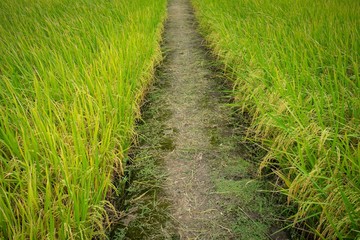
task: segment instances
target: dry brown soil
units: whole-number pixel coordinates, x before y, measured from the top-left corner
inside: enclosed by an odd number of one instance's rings
[[[214,84],[209,77],[211,73],[207,65],[206,54],[201,47],[201,39],[196,31],[194,18],[190,4],[187,0],[175,0],[170,2],[168,13],[168,21],[165,34],[166,46],[169,50],[164,75],[171,80],[164,100],[172,111],[171,117],[166,121],[166,125],[172,135],[175,148],[164,157],[168,175],[166,187],[166,193],[173,203],[171,211],[172,217],[177,224],[178,232],[181,239],[210,239],[216,237],[230,238],[231,234],[226,223],[216,195],[212,194],[215,190],[212,181],[208,162],[209,152],[213,148],[209,134],[209,127],[213,127],[210,122],[221,122],[221,113],[220,105],[217,98],[210,98],[208,103],[204,106],[205,96],[213,96]]]
[[[252,164],[253,154],[235,135],[235,131],[231,121],[232,110],[224,105],[221,83],[212,70],[212,63],[205,49],[203,40],[197,31],[195,18],[189,0],[170,0],[168,8],[168,19],[165,27],[163,48],[167,54],[158,74],[160,83],[153,91],[153,98],[148,105],[151,117],[145,120],[146,132],[142,138],[140,151],[146,151],[143,158],[161,159],[162,170],[158,173],[166,175],[158,195],[151,191],[154,211],[160,211],[159,218],[146,215],[151,207],[141,208],[142,222],[149,221],[147,229],[138,226],[141,222],[129,226],[130,232],[125,239],[281,239],[288,239],[284,233],[270,235],[277,229],[270,223],[274,217],[269,209],[269,202],[261,196],[262,182],[256,178],[254,165]],[[130,207],[145,198],[143,194],[130,201]],[[152,185],[147,181],[136,180],[134,184]],[[168,215],[167,220],[162,219],[162,215]],[[137,216],[130,214],[131,220]],[[157,204],[164,201],[169,204]],[[159,208],[166,208],[165,213]]]

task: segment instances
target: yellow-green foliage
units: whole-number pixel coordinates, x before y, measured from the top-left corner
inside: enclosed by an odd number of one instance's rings
[[[297,207],[297,213],[292,217],[295,223],[305,221],[319,238],[332,239],[353,239],[360,236],[360,79],[359,75],[360,53],[360,1],[352,0],[341,1],[337,0],[298,0],[294,1],[282,0],[193,0],[202,30],[216,53],[235,78],[237,104],[254,116],[250,134],[270,148],[269,152],[262,164],[262,168],[272,163],[276,169],[275,173],[284,181],[283,191]]]
[[[105,199],[112,187],[113,171],[121,173],[123,157],[129,145],[134,126],[134,120],[138,113],[138,104],[153,72],[154,65],[161,58],[159,43],[166,7],[166,0],[149,1],[145,0],[14,0],[1,0],[0,5],[0,206],[0,239],[90,239],[96,236],[104,236],[105,205],[109,207]]]

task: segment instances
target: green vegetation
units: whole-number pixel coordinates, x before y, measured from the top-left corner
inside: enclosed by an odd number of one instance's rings
[[[153,1],[141,0],[126,1],[114,0],[109,1],[99,0],[41,0],[37,1],[25,0],[2,0],[0,4],[0,189],[0,239],[89,239],[105,236],[105,229],[109,222],[108,213],[113,208],[105,197],[116,190],[112,185],[113,175],[123,173],[123,158],[129,146],[134,127],[134,123],[139,111],[139,102],[152,76],[154,67],[161,57],[159,42],[165,15],[166,0]]]
[[[360,237],[360,99],[360,78],[359,74],[360,52],[360,1],[322,1],[300,0],[294,1],[278,0],[274,1],[268,0],[193,0],[201,29],[211,46],[235,81],[236,104],[253,116],[252,124],[247,136],[261,142],[270,149],[260,167],[270,167],[282,181],[281,190],[296,207],[297,211],[292,217],[295,226],[307,226],[318,239],[354,239]]]

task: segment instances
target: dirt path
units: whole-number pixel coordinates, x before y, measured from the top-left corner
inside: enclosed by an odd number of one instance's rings
[[[205,52],[201,48],[201,39],[195,29],[192,11],[188,0],[175,0],[170,2],[168,13],[168,22],[165,35],[166,46],[170,51],[168,56],[164,75],[171,80],[165,100],[173,112],[171,117],[166,122],[167,129],[172,133],[175,148],[165,156],[165,162],[168,175],[166,187],[166,193],[173,202],[172,217],[178,225],[178,233],[181,239],[197,238],[208,239],[215,237],[226,236],[230,235],[225,226],[222,212],[217,203],[217,197],[208,193],[214,192],[214,187],[212,182],[207,159],[212,148],[211,139],[208,133],[209,131],[210,119],[214,120],[218,117],[219,105],[216,98],[212,98],[210,103],[204,105],[205,97],[210,97],[213,93],[213,84],[209,78],[210,74]]]
[[[138,176],[132,182],[129,192],[134,194],[128,202],[128,213],[123,225],[115,234],[120,237],[114,239],[270,239],[288,239],[283,232],[269,236],[278,229],[273,223],[275,217],[272,203],[259,192],[264,188],[264,183],[256,178],[256,170],[253,162],[259,154],[257,149],[245,142],[239,134],[243,130],[243,125],[233,125],[241,120],[237,117],[233,120],[233,111],[224,104],[223,82],[211,69],[213,63],[204,49],[202,39],[197,32],[192,8],[189,0],[169,0],[168,18],[165,28],[163,48],[166,52],[166,58],[159,70],[157,83],[150,93],[146,109],[143,113],[144,123],[139,126],[140,146],[135,152],[136,158],[132,167]],[[122,233],[124,225],[127,229],[128,233]],[[154,180],[164,175],[161,181]]]
[[[194,18],[190,4],[187,0],[175,0],[170,2],[168,13],[168,22],[165,35],[166,46],[170,51],[168,56],[164,75],[171,79],[166,101],[173,112],[172,116],[166,121],[167,129],[171,130],[175,148],[165,158],[166,169],[168,174],[166,192],[173,202],[172,217],[178,225],[178,233],[181,239],[197,238],[208,239],[216,237],[227,237],[231,236],[226,226],[222,226],[224,222],[222,210],[219,206],[217,197],[210,193],[215,191],[211,180],[210,167],[206,161],[213,146],[209,134],[210,120],[214,122],[219,117],[220,105],[217,98],[211,98],[214,90],[213,83],[209,77],[211,75],[205,53],[201,46],[201,39],[195,29]]]

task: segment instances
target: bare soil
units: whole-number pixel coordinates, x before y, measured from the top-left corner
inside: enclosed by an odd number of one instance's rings
[[[190,4],[187,0],[175,0],[170,2],[168,13],[168,21],[165,34],[166,46],[169,50],[163,76],[171,79],[168,90],[164,96],[164,100],[172,111],[171,117],[165,123],[171,134],[175,148],[164,157],[168,177],[165,186],[167,196],[173,203],[171,210],[171,215],[177,226],[180,239],[211,239],[215,237],[231,238],[232,234],[227,225],[217,196],[212,194],[215,190],[212,180],[208,158],[213,147],[209,133],[209,127],[216,127],[211,125],[210,121],[221,122],[220,105],[217,98],[213,98],[214,84],[209,77],[211,74],[205,52],[201,47],[202,40],[196,31],[194,18]],[[208,103],[204,105],[205,97],[209,97]]]
[[[118,238],[131,239],[289,239],[284,232],[275,233],[279,229],[274,222],[275,216],[271,202],[262,192],[266,184],[257,178],[255,161],[260,152],[240,136],[243,128],[243,124],[234,125],[233,110],[226,106],[227,94],[223,92],[223,81],[213,70],[213,62],[203,46],[203,40],[197,31],[195,18],[189,0],[170,0],[168,8],[168,19],[165,27],[163,48],[166,53],[166,58],[159,70],[157,82],[151,92],[143,114],[144,120],[139,129],[140,139],[134,162],[147,169],[152,166],[150,170],[138,170],[140,177],[133,181],[132,186],[148,186],[139,190],[132,190],[139,193],[127,201],[129,207],[127,216],[123,221],[128,233],[123,234],[122,230],[117,232]],[[161,175],[161,181],[156,183],[151,181]],[[142,205],[135,205],[142,201]]]

